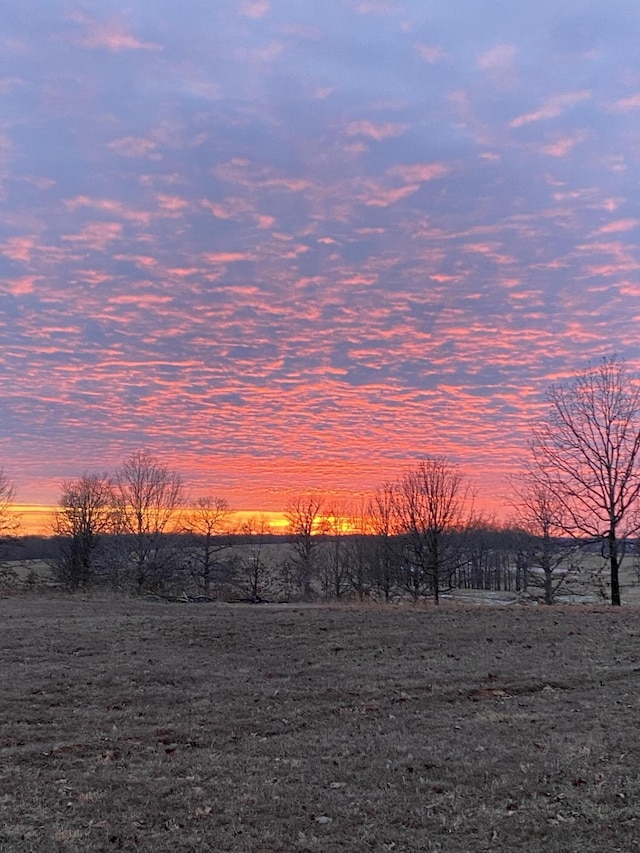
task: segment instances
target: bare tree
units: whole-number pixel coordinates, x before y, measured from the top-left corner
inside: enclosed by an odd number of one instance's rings
[[[11,586],[18,577],[8,563],[11,551],[21,531],[20,519],[14,508],[15,488],[12,482],[4,471],[0,468],[0,578]]]
[[[345,532],[348,528],[348,520],[342,507],[335,505],[326,509],[323,520],[323,533],[327,536],[322,551],[322,585],[325,598],[329,599],[333,598],[338,599],[342,598],[349,588],[349,582],[347,544],[345,540]]]
[[[257,602],[262,600],[264,595],[270,591],[273,579],[271,567],[265,556],[266,546],[270,532],[268,521],[264,516],[253,516],[243,523],[240,530],[241,538],[239,563],[238,567],[241,592],[248,594],[252,601]]]
[[[462,555],[462,561],[457,570],[457,586],[486,590],[509,590],[515,578],[510,568],[509,559],[509,551],[504,546],[504,533],[494,520],[481,515],[470,517],[459,538]]]
[[[113,488],[110,478],[106,475],[85,473],[77,479],[63,482],[59,502],[53,516],[52,529],[60,544],[59,553],[50,564],[56,578],[72,591],[89,586],[95,578],[94,556],[102,535],[113,531],[115,504]]]
[[[377,542],[373,532],[366,501],[351,507],[347,523],[349,532],[345,542],[346,557],[345,561],[346,577],[350,588],[361,602],[370,595],[376,577],[375,572],[377,565]]]
[[[220,497],[204,496],[197,500],[195,506],[188,515],[185,525],[185,532],[191,536],[188,548],[192,574],[196,580],[202,594],[208,597],[211,591],[211,586],[221,554],[229,550],[228,526],[231,510],[226,500]]]
[[[322,496],[314,494],[296,496],[288,502],[285,512],[293,555],[291,562],[297,586],[300,592],[305,596],[312,596],[312,582],[317,573],[318,565],[318,547],[321,542],[319,535],[325,532],[325,521],[323,514],[324,501]]]
[[[569,577],[571,566],[571,557],[575,549],[575,542],[569,545],[563,537],[562,520],[563,504],[558,495],[552,492],[534,475],[514,480],[513,486],[516,498],[514,503],[515,521],[520,531],[519,546],[526,559],[526,576],[528,585],[544,589],[544,604],[553,605],[557,593]]]
[[[375,545],[373,553],[372,582],[377,595],[383,597],[386,602],[390,601],[399,583],[403,561],[399,539],[399,523],[396,510],[396,484],[386,483],[374,493],[368,505],[367,512],[371,532],[374,537]]]
[[[400,531],[404,544],[406,589],[416,598],[428,592],[432,593],[435,604],[439,603],[440,592],[445,584],[449,584],[459,565],[461,557],[459,533],[466,526],[470,512],[470,491],[465,479],[456,466],[443,457],[425,457],[415,469],[406,473],[395,489],[394,502]]]
[[[625,363],[614,357],[610,357],[574,376],[573,381],[552,386],[548,393],[550,408],[547,418],[534,428],[531,444],[534,472],[540,483],[562,503],[562,531],[575,538],[600,543],[603,556],[609,564],[612,605],[621,605],[619,572],[628,538],[636,535],[640,527],[638,500],[640,493],[640,385],[636,376],[631,374]]]
[[[140,592],[146,587],[161,586],[175,570],[175,548],[167,534],[175,532],[178,528],[180,510],[184,502],[184,491],[181,477],[146,451],[138,451],[133,453],[116,472],[114,482],[118,527],[124,547],[133,565],[135,584]]]

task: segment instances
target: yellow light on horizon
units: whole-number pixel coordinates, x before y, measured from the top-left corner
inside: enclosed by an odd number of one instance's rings
[[[55,507],[50,505],[28,504],[13,504],[12,511],[21,523],[21,531],[23,535],[46,536],[52,535],[51,521]],[[283,513],[275,511],[245,510],[232,510],[230,514],[231,527],[239,527],[251,520],[264,520],[267,528],[274,533],[282,533],[288,525],[287,520]],[[185,513],[189,514],[190,508],[185,508]]]

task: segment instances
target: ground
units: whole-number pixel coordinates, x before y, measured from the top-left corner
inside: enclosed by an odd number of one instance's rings
[[[258,853],[395,851],[597,853],[640,849],[637,803],[640,795],[640,613],[636,608],[442,605],[383,607],[337,607],[286,605],[172,604],[131,600],[23,597],[0,600],[0,851],[232,851]]]

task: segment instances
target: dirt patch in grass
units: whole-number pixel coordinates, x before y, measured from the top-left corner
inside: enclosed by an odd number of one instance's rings
[[[640,791],[640,611],[624,609],[443,606],[439,608],[337,608],[290,606],[173,605],[136,601],[18,599],[0,601],[0,851],[241,851],[263,853],[310,851],[625,851],[640,849],[637,807]]]

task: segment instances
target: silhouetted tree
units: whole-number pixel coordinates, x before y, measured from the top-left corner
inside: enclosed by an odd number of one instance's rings
[[[194,507],[187,517],[184,529],[189,536],[188,549],[192,575],[195,579],[202,594],[209,596],[216,569],[221,555],[230,549],[228,525],[231,511],[227,501],[220,497],[204,496],[197,500]]]
[[[176,542],[168,534],[176,531],[179,527],[179,514],[184,502],[184,491],[181,477],[146,451],[137,451],[131,455],[116,472],[114,480],[115,501],[117,512],[117,522],[122,544],[132,564],[135,585],[140,590],[159,587],[176,571]]]
[[[519,545],[526,558],[527,585],[544,589],[544,602],[549,605],[554,603],[555,595],[564,584],[569,576],[571,567],[571,557],[576,547],[575,542],[569,543],[562,538],[563,532],[562,518],[563,512],[563,501],[535,476],[526,476],[515,480],[513,485],[516,498],[514,504],[515,518],[520,530]]]
[[[399,539],[400,529],[395,496],[396,487],[391,483],[386,483],[374,493],[368,505],[367,512],[371,533],[374,538],[374,546],[372,556],[372,585],[377,595],[382,597],[386,602],[390,601],[399,582],[403,560]]]
[[[457,534],[468,524],[470,492],[465,479],[456,466],[443,457],[427,457],[401,479],[394,492],[394,502],[400,531],[404,544],[405,563],[404,567],[406,589],[416,598],[428,591],[432,594],[435,604],[439,603],[440,593],[444,586],[449,586],[461,561],[460,541]]]
[[[484,590],[507,590],[511,588],[513,580],[510,565],[510,552],[506,545],[504,534],[494,520],[478,516],[470,519],[466,526],[458,534],[462,556],[462,561],[457,573],[458,586]]]
[[[240,530],[241,542],[239,546],[238,579],[241,591],[250,597],[253,601],[258,601],[273,590],[274,581],[272,568],[266,558],[266,545],[270,535],[270,529],[267,519],[263,516],[253,516],[243,523]]]
[[[317,574],[319,547],[321,543],[319,535],[325,531],[325,522],[322,514],[324,503],[322,496],[312,494],[296,496],[287,503],[285,514],[288,524],[288,530],[292,551],[291,566],[299,592],[308,597],[313,594],[312,583]]]
[[[363,600],[371,594],[374,582],[376,563],[376,540],[373,533],[366,503],[352,507],[348,520],[348,527],[349,533],[344,542],[346,577],[350,587],[359,600]]]
[[[562,505],[561,526],[565,534],[599,543],[609,566],[612,605],[621,605],[619,573],[627,539],[636,535],[640,527],[638,500],[640,493],[640,384],[624,363],[613,356],[576,375],[567,383],[552,386],[547,394],[551,409],[546,418],[535,427],[531,444],[533,460],[532,473],[547,493],[553,494]]]
[[[345,537],[345,529],[349,523],[342,508],[336,505],[326,509],[323,521],[323,532],[325,536],[325,540],[322,550],[322,584],[324,596],[328,599],[340,599],[347,592],[349,584],[348,579],[347,548]]]
[[[15,495],[15,487],[4,471],[0,468],[0,580],[11,587],[18,577],[9,564],[9,560],[13,553],[21,531],[20,517],[16,512],[14,507]]]
[[[73,591],[81,587],[88,587],[95,579],[94,557],[102,535],[113,532],[114,526],[115,500],[111,479],[106,475],[85,473],[77,479],[63,482],[58,505],[53,515],[52,529],[59,542],[59,553],[50,563],[54,576],[69,589]]]

